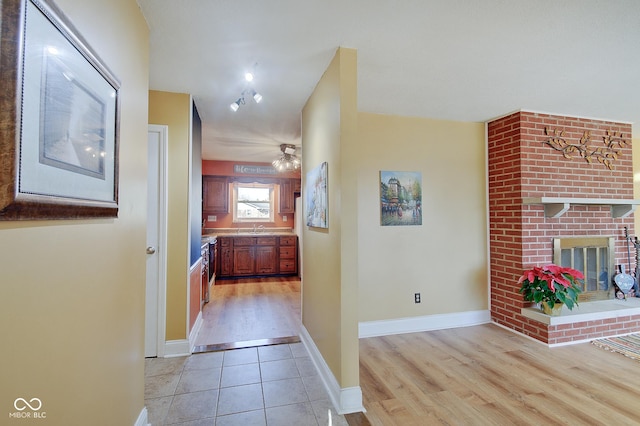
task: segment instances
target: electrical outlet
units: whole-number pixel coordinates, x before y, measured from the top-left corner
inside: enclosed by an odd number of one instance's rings
[[[283,222],[287,222],[288,218],[287,215],[283,215]]]
[[[414,296],[415,303],[421,303],[421,294],[419,293],[415,293]]]
[[[210,222],[216,222],[217,220],[217,216],[213,215],[209,215],[207,219]]]

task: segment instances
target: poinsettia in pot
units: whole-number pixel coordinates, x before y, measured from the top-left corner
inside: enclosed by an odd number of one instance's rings
[[[582,282],[584,275],[580,271],[567,267],[563,267],[553,264],[549,264],[541,267],[534,267],[525,271],[518,281],[521,286],[519,292],[523,294],[524,300],[541,304],[544,312],[550,315],[558,315],[564,303],[570,311],[573,307],[578,305],[578,296],[582,290]]]

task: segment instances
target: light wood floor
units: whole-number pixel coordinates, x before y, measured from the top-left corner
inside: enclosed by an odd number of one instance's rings
[[[364,339],[360,339],[360,380],[367,420],[373,425],[578,425],[640,425],[640,363],[619,354],[608,352],[589,343],[551,348],[491,324],[480,326]]]
[[[298,336],[301,319],[300,281],[297,277],[288,278],[251,279],[218,281],[212,288],[209,302],[203,306],[203,323],[196,339],[196,345],[211,345]]]
[[[491,324],[481,326],[390,336],[360,339],[360,383],[366,415],[345,416],[350,425],[504,425],[636,425],[640,424],[640,363],[615,353],[610,353],[588,343],[552,348]],[[214,286],[211,300],[203,310],[204,322],[195,344],[201,345],[297,336],[300,322],[300,281],[287,279],[258,281],[246,280]]]

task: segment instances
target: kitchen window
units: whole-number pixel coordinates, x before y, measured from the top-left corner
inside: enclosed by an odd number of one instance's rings
[[[246,183],[233,183],[233,223],[254,222],[274,222],[274,184]]]

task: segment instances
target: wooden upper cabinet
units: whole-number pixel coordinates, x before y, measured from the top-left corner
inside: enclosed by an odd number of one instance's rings
[[[293,183],[291,179],[283,179],[280,181],[279,194],[279,211],[282,215],[282,213],[294,213],[294,204]]]
[[[227,177],[221,176],[203,176],[203,211],[213,213],[227,213],[229,210],[229,186]]]

